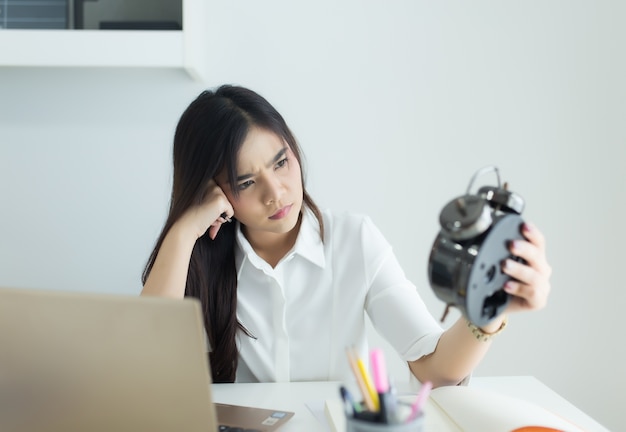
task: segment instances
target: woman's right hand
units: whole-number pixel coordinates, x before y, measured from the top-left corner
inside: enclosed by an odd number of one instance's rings
[[[214,241],[222,225],[229,222],[234,213],[234,209],[221,188],[213,179],[208,183],[204,199],[200,204],[190,207],[175,224],[180,226],[194,234],[196,240],[208,232],[209,237]]]
[[[207,185],[205,195],[202,202],[187,209],[167,233],[160,247],[151,270],[142,289],[142,295],[152,295],[176,298],[184,298],[190,259],[197,239],[208,233],[211,239],[215,239],[222,224],[228,222],[221,214],[225,214],[227,218],[233,217],[234,209],[221,188],[212,179]]]

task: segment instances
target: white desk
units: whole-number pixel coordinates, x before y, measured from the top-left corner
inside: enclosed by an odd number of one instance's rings
[[[326,425],[319,422],[320,412],[313,413],[310,407],[316,407],[322,411],[321,415],[323,421],[323,403],[326,399],[339,397],[339,382],[296,382],[292,383],[232,384],[213,384],[213,395],[215,402],[255,406],[292,411],[296,413],[292,419],[282,427],[281,432],[322,432],[328,430]],[[521,377],[473,377],[469,385],[499,392],[503,394],[528,400],[565,416],[571,421],[590,432],[609,432],[607,429],[535,378],[530,376]],[[401,383],[397,388],[401,393],[403,389]]]

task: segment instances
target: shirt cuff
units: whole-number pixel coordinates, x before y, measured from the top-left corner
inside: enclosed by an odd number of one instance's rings
[[[401,357],[406,361],[414,361],[419,359],[434,352],[442,334],[443,334],[444,330],[441,331],[430,333],[422,337],[416,341],[406,350],[402,353]]]

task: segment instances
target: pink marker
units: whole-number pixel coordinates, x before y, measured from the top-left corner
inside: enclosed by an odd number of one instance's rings
[[[370,353],[370,358],[373,375],[374,385],[376,389],[377,393],[385,393],[389,391],[389,385],[385,362],[384,355],[381,349],[373,349]]]
[[[384,354],[381,349],[374,349],[370,351],[370,357],[371,367],[373,374],[375,390],[378,394],[379,404],[378,421],[382,423],[397,423],[397,403],[394,395],[390,390],[385,361]]]
[[[411,412],[406,421],[407,422],[411,421],[420,414],[426,401],[428,398],[432,389],[432,382],[427,381],[423,383],[421,388],[416,398],[411,407]]]

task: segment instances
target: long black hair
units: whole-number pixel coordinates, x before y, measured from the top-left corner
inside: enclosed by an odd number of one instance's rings
[[[203,91],[183,112],[175,131],[173,151],[173,185],[168,218],[143,271],[142,282],[146,282],[164,238],[173,225],[189,208],[202,203],[208,182],[225,169],[234,195],[236,196],[237,155],[251,127],[259,127],[274,133],[286,141],[301,166],[302,162],[301,152],[295,138],[283,118],[269,102],[257,93],[243,87],[224,85],[213,91]],[[205,326],[212,349],[210,357],[213,382],[231,382],[235,380],[238,358],[236,339],[238,329],[249,335],[236,318],[237,292],[237,277],[235,265],[235,253],[236,223],[222,225],[214,241],[206,234],[196,241],[190,260],[186,284],[185,295],[199,298],[203,308]],[[304,185],[304,169],[302,169],[303,201],[317,218],[323,239],[323,224],[320,211],[308,194]]]

